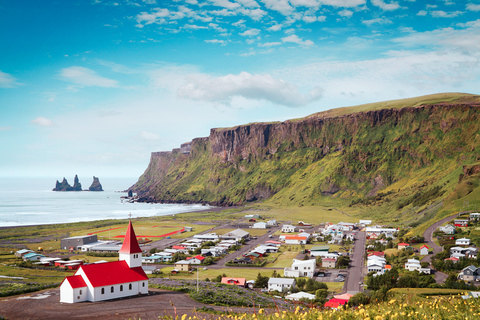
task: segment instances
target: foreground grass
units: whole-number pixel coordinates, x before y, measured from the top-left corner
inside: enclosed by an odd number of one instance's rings
[[[275,319],[292,320],[302,319],[303,320],[353,320],[357,319],[380,320],[407,319],[419,320],[432,319],[478,319],[480,316],[480,299],[472,299],[464,300],[458,297],[448,297],[428,300],[412,302],[408,300],[402,300],[392,299],[387,302],[358,307],[357,309],[324,310],[320,309],[310,309],[305,307],[299,306],[289,311],[283,311],[279,309],[272,311],[267,311],[263,309],[259,309],[252,314],[243,313],[239,314],[217,315],[210,315],[206,317],[199,315],[188,317],[185,315],[177,317],[182,320],[199,319],[216,319],[221,320],[225,319],[246,320],[254,319],[257,320],[271,320]]]

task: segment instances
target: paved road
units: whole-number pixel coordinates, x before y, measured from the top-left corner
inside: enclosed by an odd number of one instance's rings
[[[351,260],[348,277],[347,277],[345,286],[347,293],[355,294],[363,290],[361,286],[360,287],[360,282],[363,282],[364,255],[365,251],[366,241],[366,233],[363,231],[357,231],[355,237],[354,253],[350,256]]]
[[[433,249],[433,254],[431,254],[425,257],[422,261],[423,262],[431,262],[431,259],[434,253],[435,254],[443,251],[442,247],[434,243],[433,239],[433,235],[434,231],[438,229],[438,227],[445,223],[454,219],[459,215],[457,214],[450,216],[436,222],[427,228],[423,235],[425,242],[430,249]]]

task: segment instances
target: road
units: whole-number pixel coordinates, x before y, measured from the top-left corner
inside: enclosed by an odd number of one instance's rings
[[[363,290],[361,286],[360,287],[360,282],[364,283],[363,282],[364,255],[365,251],[366,243],[366,235],[365,231],[357,231],[355,237],[355,242],[354,251],[352,255],[350,255],[351,260],[349,270],[349,274],[346,280],[345,286],[347,293],[355,294]]]
[[[433,235],[434,231],[438,229],[438,227],[445,223],[454,219],[459,215],[457,214],[450,216],[436,222],[427,228],[423,235],[425,242],[430,249],[433,249],[433,254],[431,254],[425,257],[422,261],[428,262],[430,263],[433,255],[443,251],[442,247],[434,243],[433,239]]]

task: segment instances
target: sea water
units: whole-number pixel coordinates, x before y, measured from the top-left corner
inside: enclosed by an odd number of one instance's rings
[[[77,191],[63,192],[50,191],[54,188],[57,179],[61,181],[64,177],[59,178],[0,178],[0,226],[12,226],[46,224],[101,220],[106,219],[121,219],[169,215],[178,213],[205,210],[210,207],[197,204],[190,205],[184,204],[164,204],[130,203],[123,201],[122,197],[127,193],[119,192],[127,189],[136,182],[136,178],[100,178],[100,182],[105,191],[99,192]],[[92,177],[86,178],[78,177],[83,189],[88,189],[93,179]],[[73,186],[73,176],[67,181]]]

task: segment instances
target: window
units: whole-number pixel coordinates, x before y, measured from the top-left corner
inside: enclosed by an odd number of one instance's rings
[[[123,291],[123,285],[120,285],[120,291]]]
[[[104,294],[105,292],[105,288],[102,288],[101,290],[101,294]]]
[[[79,293],[81,296],[82,294],[82,290],[80,288]]]
[[[132,284],[129,284],[129,290],[132,290]]]
[[[145,282],[143,282],[142,286],[145,287]]]
[[[111,289],[111,293],[115,292],[114,291],[114,287],[112,285]]]

